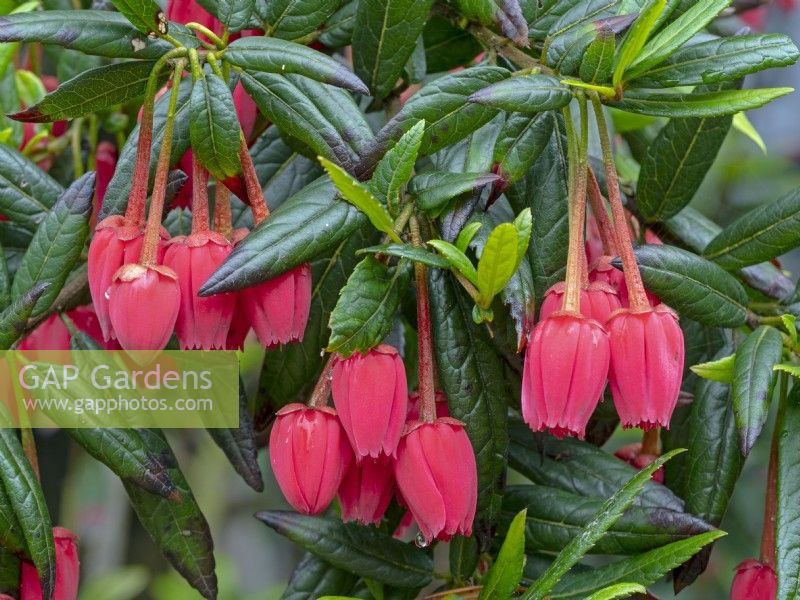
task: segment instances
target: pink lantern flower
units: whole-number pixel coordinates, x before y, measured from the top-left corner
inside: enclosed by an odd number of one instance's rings
[[[731,589],[730,600],[775,600],[777,591],[777,577],[773,569],[768,565],[754,559],[748,559],[737,565]]]
[[[76,600],[78,593],[80,568],[77,544],[77,536],[65,528],[55,527],[53,531],[55,546],[56,572],[55,583],[52,600]],[[43,600],[43,594],[38,573],[34,565],[24,561],[21,568],[20,600]]]
[[[392,461],[388,457],[382,456],[376,459],[368,458],[352,463],[338,491],[342,512],[343,521],[355,521],[365,524],[379,524],[392,499],[394,488],[394,481]]]

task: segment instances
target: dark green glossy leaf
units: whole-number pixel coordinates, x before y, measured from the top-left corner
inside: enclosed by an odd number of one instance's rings
[[[492,174],[476,173],[427,172],[415,176],[409,183],[409,192],[415,196],[416,203],[422,210],[434,213],[440,212],[446,203],[457,196],[486,186],[498,180],[499,176]]]
[[[724,116],[760,107],[777,98],[792,92],[793,88],[763,88],[759,89],[727,90],[694,94],[665,93],[648,90],[631,89],[625,92],[623,99],[618,101],[606,101],[609,105],[624,111],[646,115],[683,118]]]
[[[153,0],[110,0],[116,9],[121,13],[140,31],[149,36],[154,36],[160,33],[167,33],[167,24],[165,15],[158,4]]]
[[[350,45],[355,25],[356,16],[356,12],[358,4],[357,0],[348,0],[343,3],[342,7],[338,10],[325,22],[322,33],[319,38],[319,41],[328,48],[335,49]]]
[[[224,180],[239,173],[241,168],[238,157],[241,132],[230,89],[226,83],[214,73],[208,73],[194,83],[189,104],[189,134],[194,155],[216,180]]]
[[[104,10],[52,10],[13,14],[0,17],[0,42],[39,42],[56,45],[94,55],[115,58],[155,59],[173,49],[173,45],[159,38],[152,38],[138,31],[122,14]],[[182,25],[172,24],[170,34],[179,37],[181,42],[190,47],[200,44]]]
[[[315,153],[335,162],[350,171],[358,161],[360,153],[372,137],[371,130],[349,94],[343,90],[322,84],[297,75],[280,75],[268,73],[243,73],[241,81],[248,93],[255,101],[264,115],[285,133],[307,144]]]
[[[358,254],[368,253],[388,255],[403,258],[407,258],[434,268],[445,269],[450,268],[450,263],[443,257],[420,248],[407,244],[386,244],[384,245],[372,246],[358,251]]]
[[[363,94],[368,94],[369,90],[362,81],[342,64],[328,56],[299,44],[277,38],[255,37],[243,37],[230,44],[224,55],[227,61],[246,70],[283,74],[294,73]]]
[[[556,120],[555,113],[549,111],[532,116],[518,113],[511,113],[499,132],[494,149],[494,162],[497,166],[496,172],[503,180],[507,184],[513,183],[525,176],[545,149],[551,139]]]
[[[433,0],[360,0],[358,4],[354,33],[352,40],[354,71],[367,85],[372,95],[379,100],[386,97],[393,89],[414,49],[413,41],[421,34]]]
[[[455,26],[451,21],[439,16],[433,16],[427,21],[423,34],[427,71],[431,73],[444,72],[456,67],[466,65],[481,52],[482,46],[469,32]]]
[[[139,127],[137,125],[131,133],[119,156],[114,174],[107,189],[100,217],[104,218],[110,215],[124,213],[130,196],[131,188],[138,144]],[[190,147],[189,125],[190,97],[193,85],[191,79],[188,78],[181,83],[176,107],[170,164],[175,165]],[[150,159],[150,185],[154,180],[156,164],[163,139],[170,94],[165,94],[155,103],[153,130],[153,140]]]
[[[774,258],[800,245],[800,190],[794,190],[774,202],[762,205],[742,216],[729,225],[705,247],[704,256],[729,270],[733,270]]]
[[[474,537],[455,536],[451,541],[449,545],[449,560],[450,572],[453,577],[456,584],[459,585],[464,583],[472,577],[478,565],[479,555],[477,543]]]
[[[767,419],[775,376],[773,366],[782,360],[783,342],[780,332],[776,329],[765,325],[754,330],[737,349],[734,364],[734,377],[732,387],[732,396],[736,425],[739,436],[739,446],[743,456],[747,456],[758,438]]]
[[[252,0],[200,0],[200,4],[215,16],[229,30],[234,33],[250,28],[255,28],[261,25],[258,16],[257,11],[259,7],[259,3]]]
[[[11,276],[5,251],[0,240],[0,311],[5,310],[11,302]]]
[[[581,532],[567,543],[547,570],[522,596],[523,600],[542,600],[568,571],[572,567],[603,538],[606,532],[625,519],[624,515],[651,476],[671,458],[683,450],[674,450],[660,457],[631,478],[626,484],[600,506]]]
[[[168,473],[182,499],[181,503],[175,503],[146,491],[140,487],[129,482],[122,481],[132,505],[142,525],[173,567],[206,599],[211,600],[217,598],[217,583],[212,539],[209,527],[162,433],[156,430],[141,430],[143,434],[154,437],[162,447],[166,453],[161,459],[169,465]]]
[[[635,252],[645,286],[681,315],[705,324],[727,327],[734,327],[745,323],[747,316],[747,296],[740,283],[732,276],[716,265],[690,252],[668,245],[647,245],[637,248]],[[620,269],[619,258],[612,263]]]
[[[74,182],[59,198],[38,228],[16,272],[12,286],[12,295],[18,296],[38,283],[50,284],[35,306],[31,316],[38,316],[50,307],[79,260],[89,232],[88,220],[91,212],[94,195],[95,173],[89,172]]]
[[[563,107],[571,101],[572,95],[568,87],[563,84],[555,77],[539,74],[533,74],[514,77],[482,89],[474,93],[468,98],[469,102],[481,104],[503,110],[527,113],[536,113]]]
[[[253,230],[234,250],[225,262],[219,267],[202,288],[201,293],[207,295],[249,287],[275,277],[336,247],[362,224],[366,219],[360,211],[348,203],[338,199],[335,188],[328,178],[320,178],[289,199],[266,221]]]
[[[343,523],[338,519],[307,516],[281,511],[265,511],[255,514],[257,518],[278,532],[335,567],[347,570],[363,577],[394,586],[411,588],[422,587],[431,581],[432,561],[427,554],[411,545],[393,539],[373,528]]]
[[[540,2],[523,2],[521,5],[524,15],[528,22],[529,28],[529,36],[532,40],[543,41],[549,32],[556,29],[554,26],[564,15],[575,9],[575,6],[589,4],[580,0],[543,0]]]
[[[281,596],[281,600],[315,600],[324,595],[341,595],[350,592],[353,588],[357,580],[356,576],[344,570],[338,569],[308,551],[303,556],[293,571],[286,588]]]
[[[612,73],[614,54],[616,48],[614,32],[609,29],[601,29],[597,34],[597,36],[588,47],[580,65],[580,69],[579,73],[581,80],[587,83],[600,84],[609,81]]]
[[[56,181],[32,162],[18,152],[0,143],[0,213],[16,224],[30,231],[34,231],[63,191],[63,187]]]
[[[0,546],[0,594],[5,594],[13,599],[18,592],[20,585],[21,567],[19,559],[13,554]]]
[[[154,65],[154,61],[130,61],[91,69],[64,83],[38,103],[12,116],[15,120],[34,123],[49,122],[74,118],[136,100],[143,97],[147,80]],[[167,79],[165,70],[162,82]]]
[[[778,576],[778,585],[776,600],[793,600],[800,592],[800,545],[797,540],[800,533],[800,480],[796,475],[800,453],[800,386],[794,385],[789,396],[782,404],[776,425],[777,451],[776,520],[775,525],[776,539],[775,543],[776,563],[775,570]]]
[[[14,429],[0,428],[0,485],[4,486],[13,511],[22,530],[30,557],[38,572],[44,600],[53,600],[56,574],[55,550],[50,517],[41,486],[33,469],[25,454]]]
[[[0,482],[0,583],[6,574],[2,570],[3,562],[6,558],[4,554],[5,551],[9,552],[18,557],[25,557],[29,559],[30,557],[24,532],[20,524],[14,509],[11,498],[5,489],[5,485]],[[2,586],[0,584],[0,594],[4,593]],[[18,589],[18,585],[14,590],[15,593]],[[19,569],[18,563],[15,568]]]
[[[411,262],[402,261],[392,268],[370,256],[361,261],[356,267],[341,292],[336,306],[331,314],[329,326],[331,331],[327,352],[336,352],[345,357],[357,352],[364,353],[379,344],[391,330],[402,295],[409,282],[411,271]]]
[[[420,121],[405,133],[400,139],[384,156],[378,164],[369,183],[370,188],[374,195],[390,207],[397,207],[399,200],[399,191],[411,178],[424,133],[425,121]]]
[[[49,283],[38,283],[3,310],[0,314],[0,350],[5,350],[10,348],[24,333],[30,316],[36,303],[49,287]]]
[[[88,428],[66,430],[70,437],[93,457],[105,465],[121,479],[135,484],[148,492],[162,496],[174,502],[180,500],[180,496],[168,473],[168,468],[174,468],[175,464],[163,463],[164,458],[171,458],[171,453],[166,445],[156,436],[142,436],[137,429]]]
[[[341,4],[341,0],[278,0],[266,3],[266,12],[264,13],[265,33],[267,35],[291,40],[301,38],[313,32],[333,14]]]
[[[489,600],[493,598],[508,598],[514,595],[521,580],[525,557],[525,539],[524,532],[526,509],[522,509],[514,518],[509,526],[506,536],[497,556],[496,560],[486,576],[478,600]]]
[[[455,282],[452,275],[443,271],[433,271],[430,276],[431,309],[436,357],[443,390],[447,396],[451,415],[465,422],[467,431],[475,451],[478,469],[478,512],[474,529],[480,545],[483,549],[491,535],[492,525],[499,515],[502,498],[501,491],[505,474],[508,441],[506,408],[511,401],[506,385],[505,376],[499,359],[495,353],[485,328],[475,325],[472,319],[472,302]]]
[[[663,220],[677,214],[691,201],[712,165],[732,123],[732,116],[708,118],[672,119],[661,130],[653,143],[649,145],[646,156],[641,166],[637,187],[637,206],[645,219],[651,221]]]
[[[748,74],[770,68],[790,65],[796,63],[799,51],[790,38],[781,34],[753,34],[740,36],[726,37],[690,45],[678,51],[663,63],[645,72],[635,79],[635,85],[643,87],[673,87],[683,85],[697,85],[736,80]]]

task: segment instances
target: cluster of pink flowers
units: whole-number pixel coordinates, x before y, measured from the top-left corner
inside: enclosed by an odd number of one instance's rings
[[[446,404],[441,396],[436,403],[436,419],[420,420],[419,398],[413,393],[409,398],[404,364],[396,349],[382,344],[364,354],[355,354],[347,358],[332,356],[331,389],[334,406],[290,404],[279,411],[270,436],[270,461],[277,481],[288,502],[298,511],[305,514],[318,514],[324,511],[338,494],[343,520],[379,524],[394,495],[407,508],[420,528],[420,534],[427,543],[434,539],[447,540],[454,535],[470,536],[477,502],[477,474],[474,453],[462,423],[447,416]]]

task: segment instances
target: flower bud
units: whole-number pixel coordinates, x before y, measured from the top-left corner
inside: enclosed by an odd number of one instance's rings
[[[126,264],[114,275],[109,294],[109,310],[110,320],[121,346],[127,350],[159,350],[164,348],[172,334],[180,308],[181,294],[175,271],[163,266],[155,266],[149,267],[138,264]]]
[[[304,264],[290,271],[256,286],[244,289],[240,292],[242,305],[247,318],[263,347],[268,348],[278,345],[302,340],[310,309],[312,277],[309,264]]]
[[[605,329],[596,321],[574,313],[558,312],[536,325],[533,331],[527,348],[523,374],[522,395],[522,408],[523,418],[533,431],[548,430],[557,437],[573,435],[583,439],[586,426],[602,395],[609,369],[609,340]]]
[[[345,359],[336,356],[332,374],[332,397],[343,426],[358,459],[368,456],[375,458],[382,454],[394,456],[406,419],[408,404],[408,392],[404,364],[396,349],[388,345],[381,345],[362,355],[357,353]]]
[[[684,360],[683,333],[679,326],[676,314],[665,305],[661,304],[644,312],[633,312],[627,309],[620,310],[610,318],[606,326],[610,337],[611,357],[609,381],[615,405],[623,427],[638,427],[649,429],[659,426],[668,427],[680,390]]]
[[[271,432],[269,443],[270,460],[273,471],[281,491],[291,506],[300,513],[311,515],[318,514],[324,511],[336,495],[344,476],[353,460],[352,452],[347,442],[346,437],[334,410],[327,407],[316,408],[294,403],[279,410]]]
[[[409,423],[398,446],[394,472],[399,491],[418,525],[422,536],[428,544],[434,539],[447,541],[455,534],[466,536],[471,535],[477,500],[477,472],[473,448],[461,422],[450,418],[441,418],[432,423],[416,422]]]
[[[730,600],[775,600],[777,591],[777,578],[773,569],[768,565],[754,559],[748,559],[739,564],[736,569],[731,589]]]
[[[218,233],[208,231],[171,239],[164,257],[164,265],[172,269],[178,275],[181,303],[175,329],[182,349],[199,349],[208,350],[225,348],[236,302],[236,295],[231,293],[218,294],[206,297],[199,297],[198,291],[211,275],[231,253],[232,245]]]
[[[53,533],[55,548],[56,575],[52,600],[76,600],[78,593],[80,568],[77,545],[77,536],[65,528],[55,526]],[[21,568],[20,600],[42,600],[43,596],[38,573],[34,565],[24,561]]]
[[[106,191],[114,174],[117,159],[116,148],[113,144],[107,141],[101,141],[97,146],[95,155],[96,169],[96,176],[95,195],[97,202],[96,211],[99,211],[102,205]]]
[[[343,480],[338,493],[342,511],[342,517],[344,521],[357,521],[363,524],[379,524],[392,498],[394,490],[394,480],[392,462],[388,457],[382,456],[376,459],[367,458],[359,462],[353,461]]]

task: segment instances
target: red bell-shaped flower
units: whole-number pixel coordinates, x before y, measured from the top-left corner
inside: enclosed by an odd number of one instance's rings
[[[409,423],[397,449],[394,472],[399,491],[417,523],[426,542],[436,539],[447,541],[455,534],[466,536],[471,535],[477,500],[477,472],[473,448],[461,422],[451,418],[440,418],[432,423],[416,422]]]
[[[576,313],[558,312],[538,324],[534,329],[527,347],[524,367],[521,404],[524,421],[535,431],[548,430],[557,437],[572,435],[583,438],[586,425],[602,395],[608,373],[610,353],[608,335],[600,323]]]
[[[380,345],[363,355],[356,353],[346,359],[336,358],[332,373],[332,397],[343,426],[358,459],[368,456],[375,458],[382,454],[394,456],[406,420],[408,401],[408,390],[404,364],[396,349],[388,345]]]
[[[236,294],[229,293],[200,297],[198,291],[211,275],[232,252],[232,244],[219,234],[211,230],[171,239],[164,257],[164,265],[170,268],[177,274],[181,292],[181,304],[175,328],[182,349],[225,349],[236,301]]]
[[[611,357],[609,380],[615,405],[623,426],[650,429],[657,426],[668,427],[680,390],[684,360],[684,347],[683,332],[679,326],[676,314],[665,305],[661,304],[654,308],[638,313],[624,308],[611,317],[606,325],[610,337]]]
[[[271,432],[269,443],[270,461],[276,479],[283,494],[291,506],[301,513],[309,515],[318,514],[325,510],[336,495],[345,474],[353,459],[352,453],[335,411],[327,407],[311,407],[294,403],[286,406],[279,411]]]
[[[71,336],[69,331],[60,316],[56,314],[51,316],[18,343],[18,350],[66,350],[70,349]],[[104,342],[102,338],[102,333],[96,313],[92,305],[78,306],[67,313],[77,329],[86,334],[107,350],[119,349],[120,347],[116,340]]]
[[[112,326],[122,347],[127,350],[159,350],[164,348],[172,334],[180,308],[181,293],[175,272],[165,266],[153,266],[149,267],[138,264],[126,264],[114,276],[109,294],[109,313]]]
[[[310,309],[312,282],[310,264],[304,264],[288,272],[258,285],[242,290],[240,298],[247,318],[264,348],[269,348],[278,345],[302,340]]]
[[[382,456],[376,459],[368,458],[352,463],[343,480],[338,493],[342,511],[342,517],[344,521],[357,521],[363,524],[379,524],[392,498],[394,490],[394,479],[392,462],[390,458]]]
[[[76,600],[78,593],[80,568],[77,544],[77,536],[65,528],[55,527],[53,531],[55,546],[56,576],[52,600]],[[33,564],[24,561],[21,568],[20,593],[20,600],[42,600],[43,594],[37,570]]]
[[[737,566],[731,589],[730,600],[775,600],[777,589],[777,578],[773,569],[768,565],[754,559],[749,559],[744,561]]]

